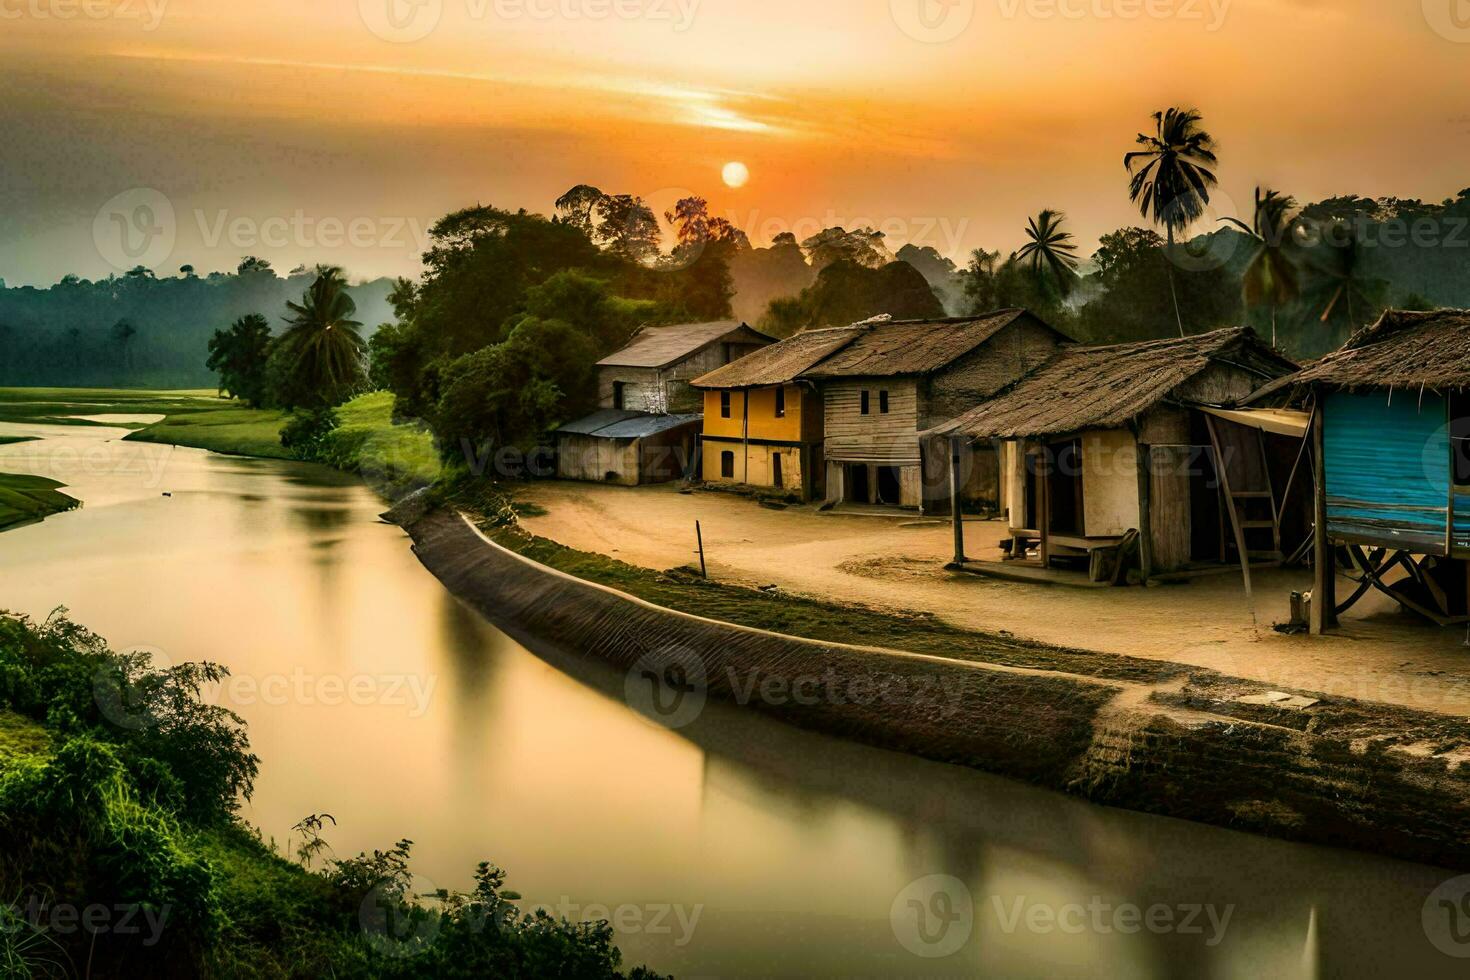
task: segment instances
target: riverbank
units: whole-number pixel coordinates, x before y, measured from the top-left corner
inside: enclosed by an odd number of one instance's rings
[[[453,592],[518,639],[591,655],[627,672],[629,704],[665,722],[704,698],[735,702],[804,728],[1021,779],[1100,803],[1199,821],[1298,841],[1351,847],[1438,865],[1470,870],[1470,771],[1463,767],[1470,723],[1436,714],[1331,697],[1275,704],[1273,691],[1260,684],[1212,671],[1027,643],[991,634],[920,630],[877,613],[859,621],[870,636],[899,637],[895,649],[801,637],[658,606],[643,597],[569,574],[604,575],[646,595],[675,596],[710,611],[837,632],[850,611],[795,598],[754,596],[614,565],[493,523],[486,534],[451,512],[438,511],[415,518],[401,515],[421,560]],[[531,560],[527,554],[549,559],[558,569]]]
[[[0,472],[0,532],[40,521],[51,515],[71,510],[80,506],[80,501],[59,491],[66,485],[57,481],[35,476]]]
[[[388,500],[435,482],[442,470],[431,435],[423,427],[393,424],[393,396],[386,392],[373,392],[349,401],[335,410],[339,424],[304,456],[281,445],[281,432],[291,416],[278,410],[247,408],[237,401],[202,391],[167,392],[104,389],[0,388],[0,421],[31,425],[106,426],[131,430],[124,440],[201,449],[226,455],[318,462],[359,475]],[[4,486],[0,484],[0,531],[74,507],[75,501],[63,507],[59,495],[47,499],[48,509],[26,508],[13,497],[8,508],[12,521],[8,522]],[[31,496],[62,486],[42,487],[40,477],[14,474],[25,485],[12,488]],[[0,444],[36,441],[34,436],[0,437]],[[140,421],[150,416],[163,416],[155,421]]]

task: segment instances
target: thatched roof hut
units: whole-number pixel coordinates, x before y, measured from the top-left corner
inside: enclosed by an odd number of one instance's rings
[[[1187,337],[1107,346],[1068,348],[1000,395],[953,420],[930,430],[928,435],[963,436],[973,439],[1043,438],[1099,429],[1125,428],[1165,401],[1223,403],[1235,398],[1211,398],[1210,390],[1181,390],[1215,365],[1227,365],[1253,375],[1263,382],[1295,369],[1295,365],[1262,341],[1246,326]]]
[[[1295,375],[1290,381],[1296,385],[1323,384],[1345,390],[1384,388],[1423,388],[1442,392],[1470,388],[1470,310],[1419,312],[1389,310],[1376,323],[1356,333],[1345,346]]]

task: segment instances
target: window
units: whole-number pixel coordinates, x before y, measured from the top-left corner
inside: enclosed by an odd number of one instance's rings
[[[623,410],[625,406],[625,382],[619,381],[615,381],[613,387],[613,409]]]
[[[1462,395],[1456,395],[1451,398],[1451,417],[1450,432],[1452,452],[1452,469],[1454,484],[1460,487],[1470,486],[1470,399]]]
[[[879,392],[879,408],[880,414],[888,414],[890,410],[889,393],[886,389]]]
[[[773,453],[771,458],[772,462],[772,485],[777,488],[783,488],[783,456],[779,453]]]
[[[784,388],[777,388],[775,395],[775,417],[779,419],[786,417],[786,393]]]
[[[723,451],[721,454],[721,474],[722,478],[733,479],[735,475],[735,457],[733,451]]]
[[[731,391],[725,390],[720,392],[720,413],[722,418],[731,418]]]
[[[862,415],[866,416],[870,414],[870,392],[866,390],[862,390],[860,396],[860,411]]]

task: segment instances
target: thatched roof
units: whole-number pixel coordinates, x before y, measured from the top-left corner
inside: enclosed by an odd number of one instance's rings
[[[683,361],[715,343],[725,341],[749,344],[762,344],[774,342],[774,338],[758,332],[738,320],[645,328],[640,330],[625,348],[597,362],[600,367],[666,368]]]
[[[691,382],[695,388],[751,388],[792,383],[805,372],[861,335],[863,326],[804,331],[782,341],[758,350]]]
[[[1003,393],[954,420],[929,431],[928,435],[958,435],[974,438],[1029,438],[1122,427],[1171,397],[1175,390],[1218,362],[1248,365],[1254,369],[1286,374],[1296,367],[1257,338],[1249,327],[1223,329],[1191,337],[1098,347],[1069,347]]]
[[[1031,315],[1021,309],[1009,309],[972,317],[932,320],[870,321],[860,337],[807,372],[804,376],[815,379],[830,379],[848,377],[885,377],[926,374],[942,369],[980,346],[1019,318]]]
[[[1344,347],[1308,367],[1291,379],[1295,385],[1323,384],[1348,389],[1377,388],[1427,388],[1440,390],[1470,388],[1470,311],[1458,310],[1415,312],[1390,310],[1376,323],[1356,333]]]

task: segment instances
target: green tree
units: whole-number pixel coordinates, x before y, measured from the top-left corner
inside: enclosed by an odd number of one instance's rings
[[[1181,337],[1184,333],[1183,318],[1179,307],[1177,286],[1172,266],[1172,253],[1176,235],[1202,216],[1209,205],[1210,189],[1218,183],[1212,169],[1217,163],[1213,137],[1201,127],[1202,117],[1197,110],[1176,108],[1154,113],[1155,133],[1139,134],[1136,141],[1143,149],[1125,153],[1124,166],[1130,176],[1129,196],[1144,217],[1165,228],[1167,247],[1165,255],[1170,261],[1169,282],[1176,320]]]
[[[607,196],[599,189],[590,185],[578,184],[556,200],[555,206],[559,220],[581,231],[590,238],[594,230],[594,221],[600,202]]]
[[[1290,251],[1292,244],[1291,236],[1296,223],[1296,201],[1291,197],[1257,187],[1255,194],[1255,206],[1252,225],[1247,225],[1238,218],[1230,217],[1221,219],[1237,226],[1254,240],[1255,248],[1243,277],[1243,299],[1248,309],[1268,308],[1270,317],[1272,344],[1277,344],[1277,311],[1295,300],[1300,292],[1298,270]]]
[[[1046,208],[1028,222],[1027,233],[1028,241],[1016,254],[1017,260],[1028,267],[1041,295],[1051,294],[1060,299],[1071,295],[1077,280],[1077,246],[1071,233],[1061,229],[1066,214]]]
[[[657,218],[642,198],[631,195],[615,195],[602,197],[596,204],[597,223],[594,232],[596,240],[613,254],[627,261],[650,266],[658,257],[660,234]]]
[[[220,392],[244,401],[252,407],[261,407],[267,404],[269,391],[267,367],[270,355],[271,333],[266,317],[251,313],[238,319],[228,329],[216,331],[208,345],[209,355],[206,366],[218,375],[218,388]]]
[[[133,359],[132,346],[138,333],[137,328],[125,318],[117,321],[113,326],[111,332],[113,341],[118,344],[125,370],[131,373],[133,369]]]
[[[277,343],[273,360],[278,358],[281,370],[279,400],[288,409],[297,407],[318,408],[338,405],[363,388],[367,379],[366,350],[359,332],[361,324],[354,319],[356,305],[346,290],[347,284],[340,267],[318,267],[316,277],[299,302],[286,304],[292,315],[286,319],[287,327]]]

